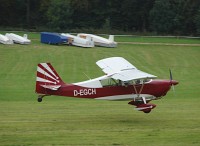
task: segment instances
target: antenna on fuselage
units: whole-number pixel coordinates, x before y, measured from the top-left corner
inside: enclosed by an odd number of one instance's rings
[[[83,72],[84,76],[85,75],[90,81],[91,79],[88,75]]]

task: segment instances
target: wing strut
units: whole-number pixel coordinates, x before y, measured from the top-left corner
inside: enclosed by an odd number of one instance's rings
[[[135,84],[136,86],[136,82],[134,80],[133,88],[134,86],[134,90],[137,95],[137,98],[140,98],[140,95],[143,89],[144,85],[144,81],[142,79],[141,82],[142,80],[142,85],[139,92],[137,90]],[[144,103],[145,104],[146,104],[146,100],[145,97],[142,97],[142,99]],[[135,97],[134,100],[135,102]]]

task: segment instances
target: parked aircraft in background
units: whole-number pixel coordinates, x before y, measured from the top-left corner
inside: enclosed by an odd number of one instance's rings
[[[7,37],[15,43],[20,44],[30,44],[31,42],[31,40],[29,40],[27,34],[23,34],[25,35],[23,37],[19,35],[12,33],[6,33],[5,37],[6,36]]]
[[[117,42],[114,41],[114,35],[109,35],[109,39],[104,38],[96,35],[90,34],[81,33],[77,35],[78,37],[85,38],[89,37],[92,38],[93,42],[94,41],[95,46],[110,47],[117,47]]]
[[[94,42],[90,36],[89,38],[89,36],[85,38],[81,38],[77,36],[72,35],[67,33],[63,33],[60,35],[65,36],[68,38],[68,43],[75,46],[86,47],[94,47]]]
[[[167,94],[171,87],[178,84],[178,82],[172,79],[172,75],[170,70],[170,80],[166,80],[156,79],[155,80],[156,76],[139,70],[133,65],[123,58],[121,57],[110,57],[112,58],[107,58],[97,61],[96,63],[102,70],[105,74],[103,76],[85,81],[76,83],[64,83],[63,81],[55,70],[50,63],[39,63],[37,67],[36,89],[35,90],[38,95],[38,102],[41,102],[44,96],[53,95],[73,97],[83,98],[87,98],[103,100],[129,100],[129,104],[136,106],[135,110],[142,111],[145,113],[149,113],[156,105],[149,102],[152,100],[160,99]]]
[[[13,44],[13,41],[6,36],[1,34],[0,35],[0,43],[5,44]]]

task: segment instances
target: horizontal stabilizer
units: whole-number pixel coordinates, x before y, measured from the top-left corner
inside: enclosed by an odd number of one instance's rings
[[[62,85],[39,85],[47,89],[54,90],[58,90],[61,86]]]

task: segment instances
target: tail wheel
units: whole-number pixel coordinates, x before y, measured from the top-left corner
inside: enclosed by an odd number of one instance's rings
[[[44,96],[47,96],[45,95],[38,95],[38,99],[37,100],[38,102],[42,102]]]
[[[42,97],[39,97],[38,100],[38,102],[42,102]]]

